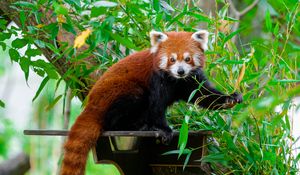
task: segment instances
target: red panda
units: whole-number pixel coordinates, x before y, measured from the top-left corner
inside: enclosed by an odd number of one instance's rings
[[[87,104],[84,109],[75,122],[71,129],[66,143],[64,147],[64,158],[62,164],[61,175],[83,175],[89,151],[95,144],[98,138],[104,130],[152,130],[161,131],[162,135],[162,141],[168,143],[172,138],[172,130],[168,125],[165,116],[165,112],[168,106],[179,100],[183,100],[187,101],[192,91],[199,88],[192,100],[194,103],[199,96],[201,99],[198,104],[202,107],[212,109],[222,109],[229,108],[242,101],[242,96],[237,93],[226,95],[212,87],[204,74],[202,69],[205,63],[205,59],[204,52],[207,48],[208,38],[208,32],[203,29],[194,33],[190,32],[168,32],[164,33],[155,31],[150,32],[151,48],[147,50],[141,51],[128,56],[112,66],[103,74],[90,91]],[[202,83],[201,87],[198,83]]]

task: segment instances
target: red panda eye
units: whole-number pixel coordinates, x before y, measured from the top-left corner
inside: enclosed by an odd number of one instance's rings
[[[185,60],[187,62],[191,61],[190,60],[190,57],[186,57]]]
[[[175,58],[173,57],[171,57],[170,60],[171,62],[175,62]]]

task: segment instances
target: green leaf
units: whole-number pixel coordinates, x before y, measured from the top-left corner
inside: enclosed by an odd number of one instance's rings
[[[227,36],[225,38],[223,42],[223,45],[229,40],[242,31],[245,30],[245,27],[243,27],[231,33]]]
[[[43,43],[46,44],[47,48],[48,48],[55,53],[55,54],[60,55],[60,53],[59,49],[58,49],[53,45],[50,43]]]
[[[44,70],[51,79],[58,79],[59,77],[54,67],[50,66],[52,67],[45,67]]]
[[[53,5],[54,10],[56,14],[67,15],[68,13],[68,9],[64,6],[60,4],[59,4],[56,2],[55,2],[51,5]]]
[[[106,13],[107,9],[108,8],[102,7],[92,7],[91,12],[91,17],[97,17]]]
[[[279,30],[279,23],[277,23],[274,28],[273,33],[276,37],[278,37],[277,34],[278,36]]]
[[[55,39],[58,33],[59,27],[58,23],[56,22],[54,23],[52,23],[44,27],[44,29],[48,31],[50,33],[51,37],[51,39]]]
[[[187,143],[188,139],[188,123],[189,117],[187,116],[185,116],[185,120],[184,120],[180,129],[179,137],[178,146],[178,147],[180,151],[178,157],[180,157],[182,155]]]
[[[62,27],[67,31],[75,35],[76,35],[76,31],[74,29],[72,25],[66,23],[62,23]]]
[[[0,107],[5,108],[5,104],[1,99],[0,102]]]
[[[2,42],[0,42],[0,46],[1,46],[3,51],[5,51],[7,46],[6,43]]]
[[[190,11],[189,12],[188,10],[187,15],[194,17],[200,21],[202,21],[210,23],[211,21],[211,19],[210,18],[198,13],[194,13]]]
[[[273,80],[269,83],[272,85],[279,83],[283,84],[290,83],[296,83],[300,82],[300,80],[296,79],[279,79],[281,80],[276,79],[274,80]]]
[[[39,40],[35,40],[34,43],[40,48],[45,48],[45,44],[44,41]]]
[[[26,18],[25,13],[22,9],[20,12],[20,21],[23,29],[25,26],[25,22]]]
[[[19,65],[20,63],[21,68],[24,73],[26,81],[28,80],[29,72],[29,67],[31,62],[29,58],[23,57],[21,57],[20,60]]]
[[[244,64],[244,61],[242,60],[227,60],[222,63],[228,65],[231,64]]]
[[[198,89],[196,89],[193,91],[192,92],[189,97],[188,100],[188,104],[190,102],[195,95],[197,93]]]
[[[4,41],[4,40],[12,38],[11,37],[11,33],[0,32],[0,41]]]
[[[272,31],[272,24],[271,20],[270,11],[268,10],[267,9],[265,17],[266,25],[267,30],[270,32]]]
[[[33,10],[37,10],[37,6],[34,4],[30,2],[24,1],[18,1],[14,3],[13,4],[17,6],[29,8]]]
[[[47,0],[38,0],[38,4],[41,5],[45,4],[45,3],[49,1]]]
[[[0,18],[0,29],[5,30],[7,26],[7,20],[3,19]],[[2,31],[1,30],[1,32],[2,32]]]
[[[59,78],[57,73],[55,69],[52,64],[48,63],[43,60],[40,59],[32,62],[32,66],[41,68],[46,72],[50,79],[57,79]]]
[[[55,105],[61,98],[63,95],[60,95],[58,96],[47,106],[45,110],[48,111],[52,109]]]
[[[210,154],[201,158],[199,161],[203,162],[214,163],[224,162],[225,158],[225,154],[221,153],[213,153],[215,154]]]
[[[189,161],[190,157],[192,153],[192,151],[190,151],[187,155],[184,162],[183,169],[183,171],[186,167]]]
[[[166,155],[179,154],[180,150],[170,150],[172,151],[168,151],[162,154],[162,155]],[[187,154],[191,152],[191,150],[189,149],[184,149],[183,153],[181,154]]]
[[[57,36],[59,30],[59,26],[57,25],[52,29],[51,34],[51,39],[54,40]]]
[[[33,99],[32,98],[32,102],[35,101],[35,100],[39,95],[49,80],[49,77],[48,76],[44,78],[39,87]]]
[[[225,141],[226,141],[228,148],[234,151],[235,151],[237,147],[236,146],[233,140],[233,137],[230,135],[231,134],[225,131],[223,135]]]
[[[9,55],[11,59],[12,60],[16,62],[18,62],[20,58],[19,52],[16,50],[12,48],[10,49],[9,50]]]
[[[22,48],[27,45],[27,40],[26,39],[22,39],[19,38],[15,39],[12,43],[12,47],[17,48]]]
[[[45,71],[43,69],[39,68],[33,67],[33,71],[38,75],[41,77],[44,77],[45,73]]]
[[[153,8],[157,13],[160,9],[160,0],[153,0]]]
[[[135,44],[128,39],[121,36],[116,33],[113,33],[109,31],[107,31],[114,40],[116,40],[116,41],[130,49],[139,50],[135,45]]]
[[[42,55],[42,52],[38,49],[27,49],[25,53],[26,55],[30,57],[34,57],[40,55]]]
[[[97,1],[93,3],[93,6],[96,7],[114,7],[118,5],[117,3],[108,1]]]

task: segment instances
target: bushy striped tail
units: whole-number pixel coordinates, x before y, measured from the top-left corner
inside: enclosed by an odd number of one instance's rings
[[[101,113],[99,111],[88,109],[86,108],[80,115],[72,127],[68,136],[67,142],[65,144],[64,149],[65,151],[60,175],[84,175],[88,154],[91,148],[95,145],[98,138],[102,129],[102,120],[99,121]]]

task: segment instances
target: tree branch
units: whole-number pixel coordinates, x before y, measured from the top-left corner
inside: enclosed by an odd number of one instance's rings
[[[247,6],[244,10],[240,11],[240,16],[242,16],[246,14],[246,13],[252,9],[258,4],[259,0],[255,0],[251,5]]]
[[[30,165],[29,156],[23,153],[21,153],[16,156],[10,159],[5,161],[0,164],[0,174],[3,175],[23,175],[30,169]]]
[[[63,76],[72,66],[73,65],[69,63],[64,56],[63,56],[58,59],[57,57],[49,48],[45,47],[46,48],[39,48],[43,53],[43,54],[46,58],[56,69],[59,74],[63,77]],[[17,2],[19,0],[0,0],[0,10],[4,13],[3,15],[7,17],[12,21],[13,21],[19,26],[21,26],[21,22],[19,18],[18,11],[17,13],[16,9],[12,8],[13,3]],[[58,43],[63,42],[67,42],[71,45],[73,41],[74,37],[72,34],[63,31],[59,31],[57,39],[57,44],[52,42],[55,42],[42,35],[37,36],[39,40],[43,41],[47,43],[53,43],[55,45],[60,45]],[[89,87],[91,83],[90,79],[86,77],[77,77],[83,81],[88,85],[84,86],[80,84],[76,85],[78,87],[72,87],[70,88],[75,88],[80,90],[77,94],[80,99],[83,100],[87,94],[88,89],[87,86]],[[42,18],[41,21],[44,25],[50,24],[50,23],[55,21],[57,19],[53,19],[53,15],[51,11],[43,9],[40,10],[45,14],[45,18]],[[32,15],[27,17],[25,24],[27,26],[34,26],[38,25],[38,24],[35,18]],[[86,61],[88,67],[95,64],[93,59],[89,58]],[[93,75],[89,78],[95,79],[99,77],[98,76]],[[69,79],[68,78],[67,76],[65,80]]]
[[[237,10],[232,0],[228,0],[229,5],[231,12],[232,12],[235,19],[240,20],[240,18],[252,9],[258,4],[259,0],[254,0],[252,4],[251,4],[241,11]],[[233,32],[238,30],[240,22],[235,22],[232,28],[232,30]],[[234,44],[236,40],[236,36],[234,36],[231,41],[232,41]]]

